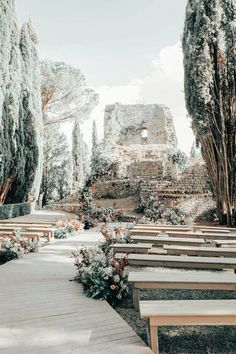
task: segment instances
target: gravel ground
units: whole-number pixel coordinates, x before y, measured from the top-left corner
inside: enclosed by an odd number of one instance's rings
[[[231,326],[227,327],[220,326],[216,327],[206,326],[185,326],[181,327],[163,327],[159,328],[159,338],[160,354],[236,354],[236,327]],[[188,299],[236,299],[236,292],[232,291],[223,291],[191,290],[177,290],[173,289],[169,290],[165,289],[150,289],[141,291],[141,299],[146,300],[168,300],[177,299],[181,300]],[[131,295],[123,304],[116,308],[116,310],[129,324],[143,340],[147,343],[147,320],[140,320],[139,313],[135,311],[132,305]],[[145,268],[144,270],[149,270],[167,272],[173,271],[173,269]],[[141,268],[132,268],[132,271],[136,270],[140,272]],[[177,273],[182,270],[176,270]]]

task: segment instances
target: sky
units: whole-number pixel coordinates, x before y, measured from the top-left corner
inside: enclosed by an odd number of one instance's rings
[[[103,117],[105,105],[117,102],[127,104],[144,103],[160,103],[169,106],[173,115],[180,148],[188,153],[194,139],[185,107],[184,94],[182,54],[180,41],[183,29],[186,4],[187,0],[16,0],[16,7],[19,23],[25,22],[30,16],[38,34],[39,40],[39,54],[42,59],[46,58],[65,62],[81,69],[87,80],[88,85],[94,88],[100,94],[100,104],[93,112],[89,121],[84,124],[85,139],[90,140],[89,132],[94,118],[97,123],[99,135],[102,138],[103,130]]]

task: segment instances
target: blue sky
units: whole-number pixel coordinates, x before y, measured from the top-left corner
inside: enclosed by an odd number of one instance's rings
[[[183,70],[180,41],[183,29],[186,4],[188,0],[16,0],[16,7],[18,18],[21,23],[31,17],[38,34],[40,42],[39,49],[41,58],[49,58],[54,60],[63,61],[80,68],[87,78],[88,84],[94,87],[100,95],[100,105],[94,112],[91,119],[96,119],[102,136],[103,123],[102,125],[104,105],[116,102],[127,103],[164,103],[170,107],[174,118],[180,147],[188,153],[194,137],[189,127],[191,122],[187,121],[183,91]]]

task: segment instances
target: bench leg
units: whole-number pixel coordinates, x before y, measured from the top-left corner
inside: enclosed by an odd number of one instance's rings
[[[151,326],[149,322],[150,343],[151,349],[155,354],[159,354],[159,350],[158,337],[158,330],[157,326]]]
[[[133,291],[133,304],[136,311],[139,311],[139,307],[140,295],[140,289],[134,288]]]

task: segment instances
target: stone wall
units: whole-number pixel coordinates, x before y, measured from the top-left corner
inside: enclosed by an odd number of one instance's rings
[[[117,178],[124,179],[124,178],[133,179],[142,178],[146,177],[151,179],[156,178],[169,178],[171,179],[176,176],[177,172],[176,165],[170,160],[170,156],[176,151],[174,147],[170,145],[157,145],[153,144],[137,145],[124,146],[118,145],[105,145],[100,146],[99,156],[106,160],[108,157],[116,166],[116,172]]]
[[[71,213],[77,214],[78,213],[79,205],[80,207],[79,203],[67,203],[69,204],[63,203],[55,203],[44,206],[44,209],[49,210],[61,210],[66,212]]]
[[[173,118],[168,108],[162,105],[153,104],[143,105],[138,104],[132,105],[122,105],[118,103],[106,106],[104,120],[104,139],[106,143],[112,142],[121,145],[125,145],[142,144],[141,133],[143,127],[145,126],[148,131],[148,135],[147,144],[160,144],[177,146],[177,140],[175,130],[173,123]]]
[[[139,195],[140,185],[140,181],[138,180],[129,180],[128,179],[124,180],[102,181],[101,181],[94,184],[94,188],[92,190],[92,195],[94,199],[98,199],[103,198],[113,199],[126,198],[130,196],[135,196]]]
[[[141,187],[141,199],[146,200],[150,198],[157,199],[162,196],[170,197],[174,196],[191,195],[201,195],[212,196],[211,186],[208,174],[205,165],[201,163],[191,163],[183,172],[178,174],[176,178],[149,181],[149,180],[142,182]]]
[[[197,162],[191,161],[189,165],[176,179],[170,180],[147,180],[142,182],[140,186],[140,198],[143,203],[151,199],[156,200],[165,205],[172,208],[177,208],[184,212],[185,215],[195,221],[200,218],[205,214],[213,210],[216,206],[212,193],[208,174],[204,164],[198,160]]]

